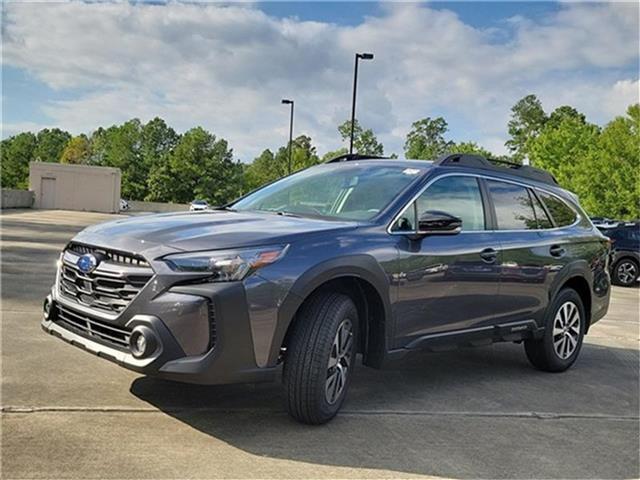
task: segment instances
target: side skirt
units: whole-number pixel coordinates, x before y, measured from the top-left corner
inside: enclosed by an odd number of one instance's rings
[[[387,359],[392,360],[400,358],[413,351],[423,350],[437,352],[457,349],[458,348],[483,346],[498,342],[515,342],[532,338],[540,338],[544,332],[532,318],[528,320],[505,323],[490,326],[425,335],[414,340],[405,347],[388,352]]]

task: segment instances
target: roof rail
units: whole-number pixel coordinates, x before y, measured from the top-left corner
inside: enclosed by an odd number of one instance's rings
[[[352,154],[345,154],[332,158],[324,163],[335,163],[349,161],[363,160],[372,159],[389,159],[389,157],[379,156],[374,155]]]
[[[533,167],[506,161],[491,159],[479,155],[467,154],[448,154],[440,157],[434,162],[434,165],[441,166],[451,166],[477,168],[481,169],[490,170],[495,172],[506,173],[517,176],[540,182],[554,185],[558,185],[557,180],[547,171]]]

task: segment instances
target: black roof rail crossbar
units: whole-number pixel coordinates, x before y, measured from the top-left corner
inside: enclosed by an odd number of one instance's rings
[[[352,154],[344,154],[339,156],[338,156],[326,161],[325,163],[336,163],[340,162],[361,160],[376,159],[389,159],[389,157],[379,156],[374,155]]]
[[[468,154],[450,154],[439,157],[434,163],[434,165],[443,166],[456,166],[476,168],[491,170],[498,172],[506,173],[541,182],[554,185],[558,185],[556,179],[547,171],[533,167],[506,161],[500,160],[489,159],[483,156]]]

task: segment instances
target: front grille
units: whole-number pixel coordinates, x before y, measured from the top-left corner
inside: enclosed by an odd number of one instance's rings
[[[124,265],[130,265],[150,268],[149,263],[143,258],[138,255],[122,252],[116,250],[106,249],[90,246],[73,242],[72,242],[67,246],[67,250],[77,253],[79,256],[88,253],[99,254],[107,258],[112,263]]]
[[[95,339],[121,350],[127,350],[131,330],[125,327],[115,326],[103,321],[92,318],[82,313],[76,312],[58,303],[58,313],[56,322],[71,330],[84,336]]]
[[[93,251],[102,255],[104,259],[92,273],[81,272],[76,263],[82,252],[68,248],[64,253],[59,273],[59,291],[61,296],[81,305],[96,309],[107,313],[118,314],[124,310],[132,300],[153,276],[153,270],[149,267],[133,265],[124,265],[112,261],[113,257],[105,256],[104,250],[98,252],[96,248]]]

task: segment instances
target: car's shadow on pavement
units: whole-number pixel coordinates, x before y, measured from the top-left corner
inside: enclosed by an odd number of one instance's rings
[[[550,374],[537,371],[530,367],[520,346],[503,344],[484,348],[434,354],[416,355],[381,370],[359,367],[342,412],[329,424],[317,428],[298,424],[284,413],[282,392],[279,384],[204,386],[182,384],[145,377],[137,378],[130,387],[133,394],[171,416],[202,432],[255,455],[319,464],[357,468],[369,468],[461,478],[528,478],[532,477],[597,478],[635,477],[638,473],[638,351],[634,349],[610,348],[586,343],[576,366],[563,374]],[[606,442],[615,457],[603,462],[593,453]],[[611,429],[636,442],[621,442],[612,449],[610,435]]]

